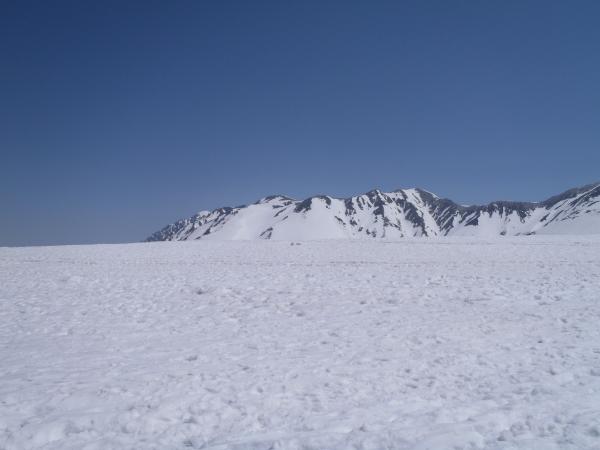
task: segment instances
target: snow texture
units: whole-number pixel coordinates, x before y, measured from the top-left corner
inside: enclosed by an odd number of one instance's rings
[[[528,236],[488,240],[469,238],[287,242],[279,241],[197,242],[0,249],[0,450],[192,449],[230,450],[305,449],[326,450],[369,449],[600,449],[600,237]]]

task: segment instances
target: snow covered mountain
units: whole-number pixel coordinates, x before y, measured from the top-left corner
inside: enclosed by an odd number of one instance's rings
[[[436,236],[484,236],[532,234],[600,234],[600,182],[582,187],[572,189],[541,202],[514,202],[500,201],[478,206],[463,206],[421,189],[402,189],[387,193],[374,190],[358,196],[342,199],[325,196],[314,196],[301,201],[278,195],[266,197],[248,206],[218,208],[212,211],[202,211],[187,219],[180,220],[151,235],[146,241],[192,240],[196,239],[237,240],[269,239],[300,240],[347,238],[389,238]]]

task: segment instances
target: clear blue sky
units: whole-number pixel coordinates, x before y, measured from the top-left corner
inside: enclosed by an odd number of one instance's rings
[[[0,245],[15,245],[138,241],[170,222],[203,209],[247,203],[269,194],[280,193],[301,198],[320,192],[343,197],[377,187],[383,190],[419,186],[462,203],[481,203],[499,199],[540,200],[568,188],[600,179],[600,1],[426,1],[407,2],[249,1],[75,1],[1,2],[0,14]]]

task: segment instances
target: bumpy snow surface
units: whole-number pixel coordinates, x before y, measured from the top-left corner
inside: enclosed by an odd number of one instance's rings
[[[306,242],[299,245],[275,241],[166,243],[42,248],[0,249],[0,449],[266,449],[600,449],[600,237],[528,237],[485,240],[450,238],[423,240]]]

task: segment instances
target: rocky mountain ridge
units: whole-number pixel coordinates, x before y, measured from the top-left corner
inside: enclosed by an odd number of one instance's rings
[[[146,241],[194,240],[198,239],[237,240],[269,239],[296,240],[359,238],[388,238],[447,236],[477,236],[547,234],[600,234],[600,182],[569,190],[540,202],[522,202],[498,201],[483,205],[464,206],[419,188],[396,190],[388,193],[375,189],[364,194],[343,199],[322,195],[310,197],[301,201],[280,195],[265,197],[248,206],[218,208],[212,211],[202,211],[189,218],[177,221],[152,234]]]

